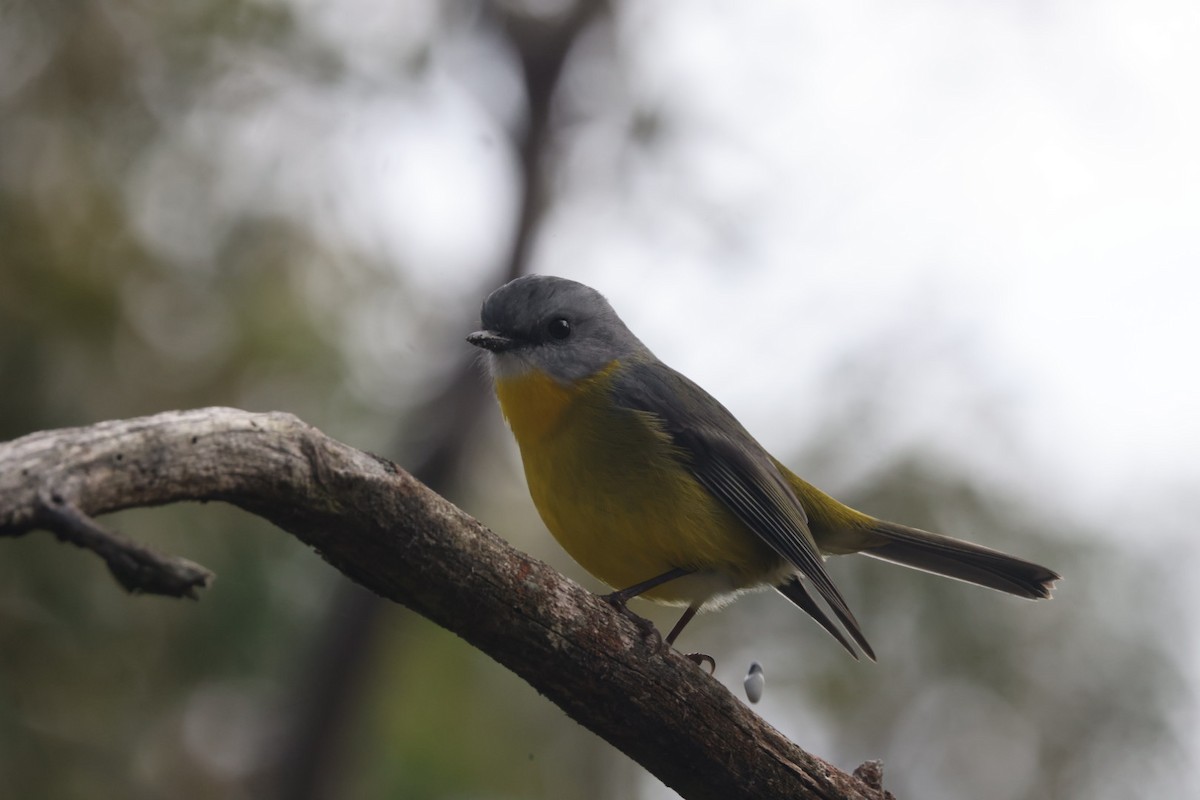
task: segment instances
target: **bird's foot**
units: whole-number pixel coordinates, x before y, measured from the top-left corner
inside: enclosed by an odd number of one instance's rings
[[[706,654],[700,653],[688,653],[683,656],[693,662],[703,670],[706,663],[708,666],[707,672],[711,677],[715,672],[715,659]]]
[[[602,599],[611,605],[614,609],[633,622],[638,628],[644,639],[652,640],[658,648],[662,649],[664,645],[662,637],[652,621],[637,614],[628,608],[626,597],[620,592],[614,592],[602,595]]]

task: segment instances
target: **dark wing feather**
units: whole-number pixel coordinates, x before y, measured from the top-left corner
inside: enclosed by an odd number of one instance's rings
[[[828,632],[858,661],[859,655],[843,633],[824,611],[811,595],[799,577],[793,577],[776,587],[780,593],[804,611],[817,622]],[[867,648],[868,655],[873,659],[873,653]]]
[[[626,366],[614,384],[614,400],[619,406],[651,415],[676,446],[691,474],[778,554],[792,564],[808,579],[854,640],[872,659],[874,655],[851,611],[825,569],[817,547],[809,529],[805,511],[766,452],[721,404],[689,379],[655,360]],[[828,630],[829,619],[813,615]],[[811,610],[798,602],[811,615]]]

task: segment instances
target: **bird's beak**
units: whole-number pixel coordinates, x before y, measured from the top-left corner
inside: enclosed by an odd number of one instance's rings
[[[512,349],[516,344],[515,340],[491,331],[482,330],[471,333],[466,337],[466,341],[472,345],[496,353],[500,353]]]

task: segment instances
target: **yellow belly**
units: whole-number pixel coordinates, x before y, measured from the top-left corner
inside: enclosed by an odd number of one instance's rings
[[[548,529],[571,556],[590,573],[613,588],[625,588],[677,568],[696,570],[698,577],[670,582],[646,593],[645,597],[668,603],[685,603],[775,580],[784,566],[780,558],[680,466],[667,436],[642,414],[612,409],[606,401],[611,369],[569,388],[538,375],[498,380],[496,392],[519,446],[532,499]]]

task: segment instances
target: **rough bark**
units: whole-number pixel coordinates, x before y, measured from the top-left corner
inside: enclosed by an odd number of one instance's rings
[[[801,750],[768,725],[690,661],[644,636],[634,621],[537,560],[518,551],[391,462],[339,443],[290,415],[209,408],[37,433],[0,445],[0,536],[18,536],[40,528],[101,554],[127,590],[185,595],[206,583],[208,572],[189,562],[157,554],[104,530],[91,518],[105,512],[184,501],[226,501],[269,520],[317,550],[329,563],[366,588],[411,608],[457,634],[526,680],[578,721],[626,753],[686,798],[824,798],[884,798],[886,793]]]

